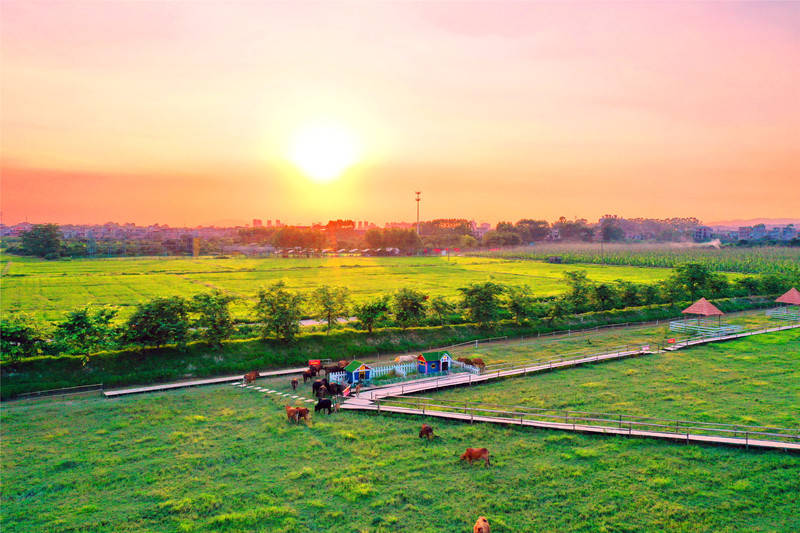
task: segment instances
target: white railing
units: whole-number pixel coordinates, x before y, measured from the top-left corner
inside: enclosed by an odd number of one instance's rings
[[[710,334],[727,335],[736,333],[741,331],[745,328],[739,325],[729,325],[731,324],[719,325],[710,321],[703,321],[699,322],[691,320],[683,320],[671,321],[669,327],[670,331],[677,331],[696,332],[706,334]]]
[[[779,307],[775,308],[767,309],[766,315],[776,319],[791,320],[800,320],[800,307]]]
[[[456,368],[460,368],[468,372],[475,374],[480,374],[480,369],[477,367],[472,365],[466,364],[460,361],[453,360],[451,362],[451,366]]]
[[[335,382],[341,384],[346,384],[346,372],[336,372],[328,374],[328,382]]]

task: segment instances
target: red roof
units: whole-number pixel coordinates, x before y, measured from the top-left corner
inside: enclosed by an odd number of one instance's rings
[[[718,309],[705,298],[702,298],[681,312],[685,314],[692,314],[706,316],[722,316],[724,313]]]
[[[774,301],[778,303],[783,303],[793,305],[800,305],[800,292],[796,288],[792,288]]]

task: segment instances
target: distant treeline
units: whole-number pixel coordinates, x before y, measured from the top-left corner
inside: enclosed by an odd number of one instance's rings
[[[439,219],[421,222],[418,235],[415,227],[357,230],[353,220],[338,220],[308,227],[276,226],[241,228],[234,234],[222,237],[195,238],[190,232],[167,239],[114,239],[96,240],[84,238],[63,239],[58,226],[54,224],[36,225],[19,237],[3,238],[9,253],[56,259],[62,257],[166,255],[187,255],[193,253],[196,244],[200,254],[223,254],[226,248],[241,245],[272,246],[279,249],[298,248],[307,250],[395,248],[405,255],[440,248],[464,250],[515,246],[546,241],[571,242],[621,242],[629,238],[659,242],[692,240],[694,230],[701,223],[695,218],[645,219],[626,219],[613,215],[606,215],[594,223],[578,218],[572,220],[562,217],[552,223],[539,219],[521,219],[515,223],[499,222],[494,228],[480,227],[465,219]]]
[[[779,294],[798,282],[798,276],[771,274],[742,277],[733,281],[700,263],[688,263],[677,268],[667,280],[653,284],[639,284],[621,280],[610,283],[598,283],[588,279],[585,270],[565,272],[567,291],[559,297],[535,297],[528,285],[509,286],[488,281],[461,287],[453,298],[433,297],[413,288],[405,288],[353,305],[347,288],[323,285],[306,294],[288,290],[282,280],[257,291],[247,323],[234,323],[229,307],[235,298],[219,291],[198,294],[188,299],[179,297],[159,298],[138,305],[132,316],[120,324],[115,321],[117,311],[112,308],[79,308],[68,313],[62,321],[41,326],[25,314],[12,315],[0,323],[0,349],[4,360],[18,360],[44,354],[77,354],[88,360],[91,354],[104,350],[132,347],[142,349],[175,345],[181,347],[192,341],[200,341],[219,348],[225,340],[236,338],[260,338],[292,343],[299,334],[301,317],[310,314],[321,322],[327,333],[338,326],[341,318],[355,317],[356,322],[347,326],[372,333],[375,328],[433,326],[471,323],[489,329],[505,319],[521,325],[534,320],[552,323],[577,314],[693,301],[700,297],[723,298]]]

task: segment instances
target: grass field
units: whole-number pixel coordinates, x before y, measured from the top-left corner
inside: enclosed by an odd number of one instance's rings
[[[453,389],[424,395],[438,399],[475,401],[542,408],[550,408],[725,423],[800,428],[800,331],[790,331],[759,335],[737,340],[613,362],[582,366],[572,369],[499,381],[471,388]],[[504,352],[507,347],[498,347],[498,352]]]
[[[480,357],[487,365],[545,360],[572,354],[589,354],[603,352],[626,346],[657,345],[664,344],[665,340],[672,337],[685,338],[685,333],[670,332],[667,321],[662,324],[619,327],[575,332],[569,335],[564,333],[552,336],[536,337],[484,343],[476,347],[470,344],[449,349],[453,357]],[[729,314],[724,317],[725,322],[732,325],[739,325],[748,330],[786,325],[786,321],[774,319],[767,316],[763,310],[753,310]]]
[[[427,446],[416,438],[421,418],[346,412],[315,416],[311,427],[288,425],[280,401],[249,389],[220,386],[108,400],[95,397],[2,403],[2,528],[3,532],[130,531],[260,531],[313,532],[389,531],[468,532],[479,514],[489,516],[494,531],[800,531],[796,494],[800,493],[800,455],[681,445],[667,442],[428,420],[442,437]],[[748,416],[760,423],[785,423],[798,416],[798,334],[782,333],[678,352],[574,369],[471,388],[469,395],[506,400],[513,391],[527,401],[587,407],[611,402],[624,411],[741,420]],[[485,446],[492,452],[492,468],[459,466],[456,457],[466,446]]]
[[[349,287],[355,302],[379,294],[388,293],[405,286],[418,288],[434,296],[439,295],[456,298],[456,289],[470,283],[490,280],[513,285],[528,284],[538,296],[554,295],[564,291],[563,272],[585,268],[592,280],[605,281],[623,279],[635,282],[653,282],[664,279],[671,273],[670,269],[590,265],[559,265],[538,262],[470,257],[441,258],[437,257],[281,259],[153,258],[107,259],[84,259],[68,261],[44,261],[5,255],[2,259],[2,313],[21,311],[29,312],[45,320],[59,320],[66,311],[89,304],[121,306],[121,317],[128,316],[135,304],[160,296],[187,296],[217,288],[245,298],[232,306],[235,315],[243,317],[248,313],[250,302],[259,286],[284,278],[290,288],[306,293],[324,283]]]

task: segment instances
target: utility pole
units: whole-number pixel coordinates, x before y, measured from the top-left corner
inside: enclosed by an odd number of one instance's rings
[[[421,199],[420,194],[421,196],[421,191],[416,191],[415,194],[416,194],[416,198],[415,198],[417,206],[417,232],[418,236],[420,235],[420,231],[419,212],[419,204]]]

